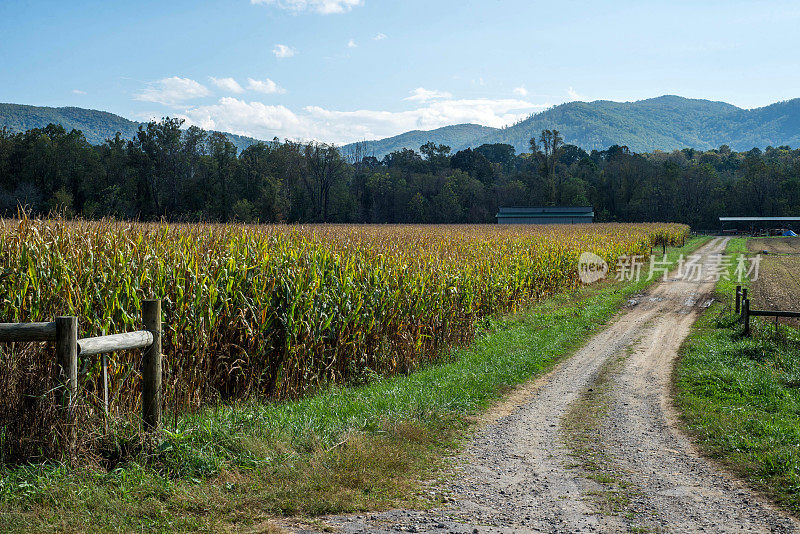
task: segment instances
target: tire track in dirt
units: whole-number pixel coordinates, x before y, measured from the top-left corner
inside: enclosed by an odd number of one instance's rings
[[[482,428],[457,461],[454,474],[442,491],[455,498],[448,507],[431,511],[397,510],[360,516],[326,518],[325,523],[340,532],[622,532],[626,531],[711,532],[795,532],[797,525],[793,519],[767,505],[739,483],[700,456],[686,437],[679,432],[669,393],[672,369],[679,347],[713,293],[714,281],[686,281],[672,278],[658,283],[618,315],[616,320],[548,374],[518,389],[509,397],[517,407],[499,406],[500,417]],[[727,240],[716,239],[699,250],[705,264],[723,250]],[[585,458],[575,458],[576,452],[593,457],[595,471],[587,471]],[[616,503],[611,514],[603,503],[612,492]],[[583,437],[576,448],[576,432]]]

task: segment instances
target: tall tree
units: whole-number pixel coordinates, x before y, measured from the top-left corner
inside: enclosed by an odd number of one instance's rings
[[[318,222],[328,222],[329,218],[330,198],[331,191],[335,184],[345,176],[345,163],[337,149],[331,145],[312,142],[306,145],[303,153],[304,157],[305,171],[303,175],[303,181],[315,208],[314,220]]]
[[[563,138],[558,130],[552,130],[546,129],[541,132],[540,138],[546,166],[548,182],[550,186],[550,202],[556,206],[561,203],[561,181],[556,175],[556,166],[561,148],[563,144]]]

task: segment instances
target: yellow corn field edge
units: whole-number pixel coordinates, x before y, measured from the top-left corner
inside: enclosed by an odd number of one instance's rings
[[[138,329],[141,299],[153,297],[164,298],[164,338],[166,401],[176,405],[199,404],[210,397],[241,398],[251,395],[279,398],[296,396],[325,384],[354,382],[369,373],[385,375],[409,371],[436,357],[447,346],[470,340],[480,318],[522,307],[543,296],[579,285],[577,264],[580,253],[587,250],[604,258],[613,267],[620,255],[649,254],[653,245],[681,243],[689,228],[678,224],[611,224],[536,226],[299,226],[179,225],[25,219],[0,221],[0,321],[20,322],[49,320],[58,315],[78,315],[82,336]],[[138,389],[136,354],[111,355],[111,383],[119,391],[118,403],[135,396]],[[86,388],[97,387],[97,361],[81,363]],[[21,347],[0,352],[3,359],[22,358]],[[47,349],[38,346],[42,359]]]

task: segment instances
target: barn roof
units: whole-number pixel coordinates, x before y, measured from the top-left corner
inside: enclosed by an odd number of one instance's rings
[[[593,206],[564,206],[560,207],[500,207],[497,217],[518,217],[522,216],[539,217],[554,217],[575,216],[594,217]]]

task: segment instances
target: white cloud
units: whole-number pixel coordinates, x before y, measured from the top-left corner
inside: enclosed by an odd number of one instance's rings
[[[222,97],[217,104],[195,107],[186,111],[187,122],[204,128],[257,137],[264,139],[270,139],[275,136],[287,136],[291,137],[305,131],[302,126],[300,118],[287,108],[283,106],[266,105],[260,102],[248,102],[232,97]]]
[[[569,87],[567,91],[567,94],[571,100],[575,101],[576,100],[589,100],[586,96],[579,94],[573,87]]]
[[[351,111],[330,111],[313,105],[304,109],[316,120],[335,121],[339,122],[346,121],[353,122],[362,126],[372,126],[378,136],[390,135],[413,129],[432,129],[451,124],[476,123],[488,126],[499,127],[512,123],[538,109],[544,109],[546,105],[535,105],[526,101],[511,99],[496,100],[486,99],[449,99],[430,103],[423,107],[411,110],[396,112],[363,110]]]
[[[383,33],[377,33],[373,38],[373,40],[378,41],[383,40],[387,38],[387,35]]]
[[[76,95],[86,95],[87,93],[85,91],[77,89],[73,89],[71,92]]]
[[[351,38],[348,42],[347,45],[348,48],[355,48],[358,46],[354,39]]]
[[[528,91],[524,86],[520,86],[513,89],[513,93],[519,96],[524,97],[528,96]]]
[[[234,79],[230,77],[220,78],[210,77],[213,84],[220,88],[230,92],[238,94],[244,92],[244,90],[240,84]]]
[[[387,137],[415,129],[427,130],[453,124],[470,123],[499,127],[513,123],[535,112],[547,108],[549,104],[538,105],[523,100],[511,99],[496,100],[484,99],[450,99],[431,102],[416,108],[403,111],[362,110],[348,111],[329,110],[318,106],[309,106],[296,113],[284,106],[267,105],[256,101],[250,102],[232,97],[224,97],[214,105],[197,106],[186,111],[185,116],[189,124],[264,139],[276,137],[303,140],[315,139],[319,141],[342,144],[364,139],[373,139]]]
[[[411,95],[403,99],[408,101],[427,102],[431,100],[446,98],[452,98],[452,93],[434,90],[430,90],[420,87],[410,91]]]
[[[256,80],[248,77],[248,82],[247,89],[266,94],[282,94],[286,92],[286,90],[277,85],[275,82],[268,78],[261,80]]]
[[[279,8],[295,12],[312,11],[321,14],[335,14],[349,12],[352,8],[363,4],[363,0],[251,0],[251,4],[261,4],[274,5]]]
[[[169,78],[165,78],[157,81],[148,83],[146,88],[133,97],[137,100],[158,103],[169,106],[174,106],[189,100],[208,96],[212,93],[205,86],[191,79],[174,76]]]
[[[276,44],[272,51],[274,55],[278,58],[287,58],[292,57],[296,54],[296,50],[293,48],[283,44]]]

